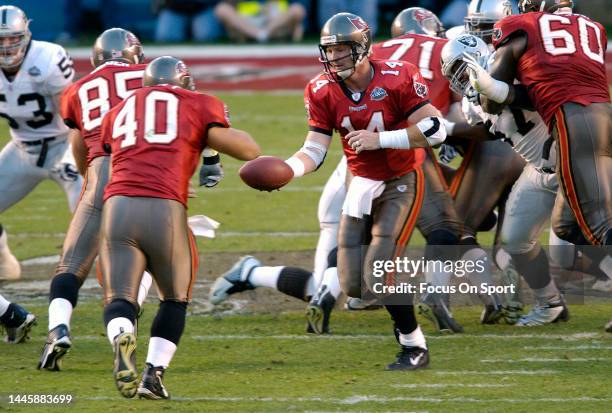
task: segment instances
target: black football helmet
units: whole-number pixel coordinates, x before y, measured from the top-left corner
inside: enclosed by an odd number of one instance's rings
[[[573,9],[573,1],[569,0],[519,0],[518,7],[520,13],[536,12],[540,11],[552,13],[561,8],[568,7]]]
[[[143,49],[140,40],[134,34],[127,30],[120,28],[111,28],[103,32],[95,41],[92,52],[91,63],[95,68],[108,61],[119,61],[131,64],[144,63],[144,58]]]
[[[369,55],[371,50],[372,38],[369,27],[365,21],[360,17],[354,14],[348,13],[338,13],[331,17],[324,25],[321,31],[319,48],[320,50],[320,61],[324,64],[325,71],[332,81],[340,81],[348,78],[354,73],[356,65]],[[350,45],[351,49],[350,55],[354,65],[350,68],[339,71],[332,69],[330,63],[334,63],[327,58],[326,50],[328,46],[338,45],[345,44]],[[334,60],[340,60],[345,58],[345,56]]]
[[[391,37],[398,37],[407,34],[422,34],[440,37],[444,37],[445,29],[439,19],[434,13],[427,9],[419,7],[413,7],[402,10],[395,18],[391,27]]]
[[[186,65],[180,60],[171,56],[162,56],[155,59],[149,63],[145,70],[143,81],[143,86],[152,86],[160,84],[172,84],[188,90],[195,91],[195,84]]]

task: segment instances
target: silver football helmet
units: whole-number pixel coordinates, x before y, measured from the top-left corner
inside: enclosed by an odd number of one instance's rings
[[[467,89],[470,85],[467,71],[468,65],[463,59],[465,52],[477,58],[483,65],[487,60],[490,53],[489,49],[486,43],[478,37],[468,34],[462,34],[456,38],[447,42],[441,52],[442,73],[449,81],[451,90],[460,95],[464,95]]]
[[[507,0],[472,0],[468,7],[468,15],[464,18],[465,32],[481,38],[487,43],[491,43],[494,30],[494,24],[498,21],[505,17],[513,14],[512,3]]]
[[[31,33],[29,29],[29,20],[23,11],[17,7],[13,6],[0,6],[0,67],[6,69],[11,69],[20,66],[23,60],[31,38]]]

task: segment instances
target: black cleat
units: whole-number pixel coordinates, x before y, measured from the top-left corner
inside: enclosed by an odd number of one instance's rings
[[[11,311],[10,315],[12,319],[0,324],[4,327],[6,334],[5,341],[10,344],[17,344],[25,342],[29,339],[29,333],[31,329],[37,322],[36,316],[30,313],[22,307],[15,303],[11,303],[7,312]],[[5,317],[9,317],[6,313]]]
[[[49,331],[46,343],[43,348],[37,368],[52,371],[59,371],[61,368],[61,360],[70,349],[71,347],[71,341],[68,328],[65,324],[61,324]]]
[[[136,360],[136,337],[131,333],[121,333],[115,337],[114,344],[114,352],[115,356],[113,372],[117,388],[123,397],[132,398],[136,395],[138,384],[138,374],[135,366]]]
[[[417,306],[419,314],[431,322],[432,322],[437,331],[441,333],[461,333],[464,331],[462,326],[454,319],[452,315],[441,296],[436,294],[428,294],[428,296],[420,303]]]
[[[606,324],[605,328],[605,331],[611,333],[612,333],[612,320],[611,320]]]
[[[420,347],[413,347],[401,346],[401,351],[397,355],[397,360],[387,366],[386,370],[392,371],[399,370],[414,370],[427,367],[429,364],[429,355],[428,350]]]
[[[505,313],[502,305],[498,304],[487,304],[484,308],[481,314],[480,319],[481,324],[496,324],[503,318]]]
[[[164,399],[170,399],[170,396],[163,384],[163,377],[165,369],[162,367],[153,367],[150,363],[146,363],[146,367],[137,391],[139,398],[155,400]]]
[[[336,301],[326,285],[322,285],[317,292],[312,298],[306,309],[306,316],[308,324],[307,332],[317,334],[330,334],[329,326],[330,316],[335,305]]]

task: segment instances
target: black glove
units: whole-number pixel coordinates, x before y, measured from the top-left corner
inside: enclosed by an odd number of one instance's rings
[[[224,171],[220,162],[220,157],[218,153],[212,156],[207,156],[203,157],[203,162],[201,168],[199,172],[199,186],[204,186],[208,188],[211,188],[215,186],[220,182],[224,175]]]

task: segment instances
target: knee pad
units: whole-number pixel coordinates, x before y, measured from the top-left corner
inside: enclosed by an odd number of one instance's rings
[[[582,233],[580,227],[576,224],[569,224],[553,223],[552,227],[554,232],[556,236],[562,240],[569,242],[576,245],[589,245],[590,243],[586,239]]]
[[[78,299],[78,294],[81,284],[81,280],[75,275],[71,273],[63,273],[55,276],[51,282],[50,289],[49,302],[56,298],[62,298],[68,300],[74,309],[76,307]]]
[[[137,314],[137,309],[135,305],[123,299],[113,299],[109,304],[105,306],[104,311],[104,321],[106,326],[112,319],[121,317],[129,319],[134,324]]]
[[[187,305],[187,302],[169,301],[161,301],[158,312],[151,326],[151,337],[161,337],[177,345],[184,330]]]

